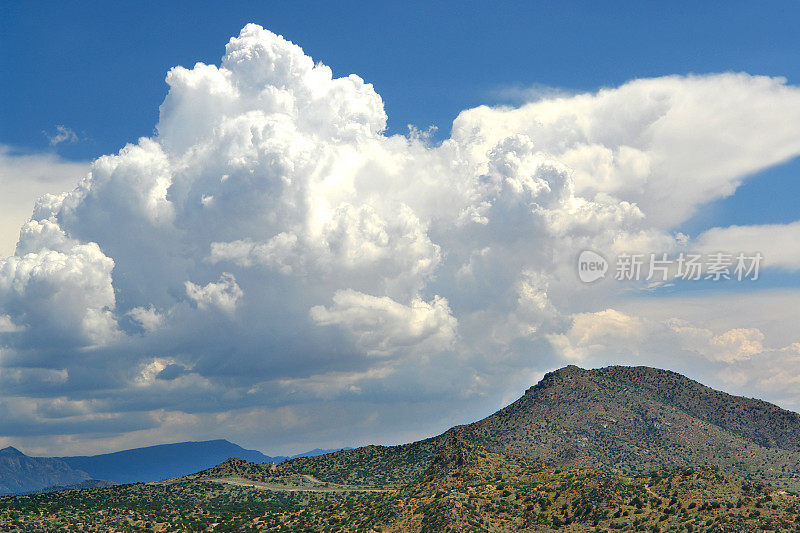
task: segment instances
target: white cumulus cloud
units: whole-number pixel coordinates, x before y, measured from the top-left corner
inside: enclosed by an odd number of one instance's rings
[[[235,278],[232,274],[225,272],[220,277],[219,282],[211,282],[203,286],[198,285],[189,281],[185,282],[187,295],[202,309],[206,309],[210,307],[216,307],[228,313],[234,313],[238,300],[243,296],[243,292],[237,283]]]
[[[119,431],[162,437],[171,419],[190,435],[229,420],[231,431],[246,432],[239,423],[269,412],[276,421],[288,412],[309,416],[279,440],[329,434],[339,426],[335,413],[352,421],[366,439],[378,426],[356,420],[417,420],[424,415],[448,425],[458,413],[530,386],[523,381],[567,360],[607,361],[675,348],[708,364],[745,364],[773,345],[761,325],[720,328],[638,316],[605,303],[621,291],[612,283],[583,286],[577,279],[574,260],[583,248],[609,253],[633,246],[669,249],[686,240],[670,231],[705,203],[731,193],[747,175],[800,154],[800,89],[779,78],[726,74],[645,79],[587,94],[546,96],[520,107],[466,109],[455,121],[451,137],[438,144],[413,129],[408,136],[384,134],[387,118],[380,95],[358,75],[335,78],[330,68],[306,55],[300,47],[258,25],[248,25],[227,44],[221,64],[171,68],[155,134],[94,161],[74,188],[40,197],[22,231],[14,254],[0,261],[0,347],[4,394],[18,398],[53,396],[85,406],[87,423],[67,427],[41,416],[36,425],[9,424],[2,431],[81,436],[97,430],[97,420],[127,416]],[[789,236],[784,246],[797,251]]]
[[[446,299],[437,296],[429,303],[415,297],[407,306],[395,301],[388,297],[376,297],[350,290],[336,291],[333,297],[333,305],[329,308],[322,306],[315,306],[310,309],[311,318],[319,325],[338,325],[343,327],[355,336],[359,345],[369,354],[388,354],[400,349],[413,348],[434,353],[449,349],[453,345],[457,332],[457,321],[452,315]]]

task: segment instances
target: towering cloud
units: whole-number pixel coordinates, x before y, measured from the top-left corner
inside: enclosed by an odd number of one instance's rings
[[[258,26],[250,24],[228,43],[221,64],[172,68],[155,135],[95,161],[77,188],[66,194],[43,196],[22,231],[14,256],[0,260],[0,385],[8,411],[24,398],[36,425],[3,424],[5,435],[95,433],[99,420],[119,420],[113,431],[144,441],[168,434],[194,436],[214,427],[256,442],[292,442],[313,425],[319,440],[346,421],[359,437],[392,438],[391,430],[379,434],[371,424],[392,417],[402,405],[410,417],[429,408],[452,414],[459,403],[500,395],[526,376],[570,358],[603,360],[603,342],[622,336],[629,353],[662,337],[705,360],[734,362],[754,357],[763,347],[760,331],[743,328],[714,331],[642,320],[605,308],[620,287],[580,285],[573,262],[582,248],[609,252],[631,246],[668,250],[678,245],[671,231],[705,203],[732,193],[746,175],[800,154],[800,90],[780,79],[731,74],[638,80],[593,94],[546,99],[515,108],[479,108],[465,111],[454,121],[452,137],[434,145],[423,134],[385,136],[386,116],[380,95],[357,75],[334,79],[331,69],[305,55],[300,47]]]

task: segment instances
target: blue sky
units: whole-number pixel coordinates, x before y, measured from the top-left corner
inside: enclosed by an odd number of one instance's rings
[[[734,71],[785,77],[793,84],[800,82],[799,37],[796,28],[800,7],[794,2],[733,2],[535,2],[498,5],[486,2],[336,2],[237,2],[221,4],[217,2],[96,2],[78,3],[46,2],[4,3],[0,26],[2,38],[2,118],[0,142],[30,149],[46,149],[48,142],[42,133],[62,123],[87,138],[86,142],[59,148],[66,158],[89,158],[116,151],[123,144],[151,134],[166,87],[162,79],[171,66],[219,62],[223,43],[249,21],[257,23],[301,45],[308,54],[332,67],[336,75],[356,73],[373,84],[386,103],[390,132],[406,133],[406,124],[438,126],[444,136],[460,110],[505,100],[497,91],[541,85],[579,92],[617,85],[634,78],[678,74]]]
[[[482,416],[513,400],[545,372],[562,365],[648,364],[680,371],[711,385],[800,409],[800,339],[797,335],[800,259],[800,61],[800,3],[580,2],[524,3],[176,2],[38,3],[0,5],[0,298],[0,442],[38,453],[98,452],[170,441],[220,437],[276,455],[312,448],[409,441]],[[608,280],[586,287],[577,281],[574,259],[581,250],[675,252],[688,245],[702,250],[763,251],[770,264],[757,283],[680,283],[653,291]],[[408,125],[438,128],[430,138],[408,135]]]
[[[741,2],[686,2],[532,2],[498,6],[485,2],[393,2],[376,4],[363,2],[237,2],[225,5],[213,2],[129,3],[107,2],[72,3],[38,2],[3,5],[0,26],[3,53],[0,59],[0,70],[8,74],[0,82],[0,142],[24,151],[50,150],[47,134],[54,135],[59,123],[78,134],[80,142],[59,145],[55,150],[66,159],[84,160],[115,152],[126,143],[152,134],[158,108],[167,90],[163,77],[171,66],[219,62],[221,44],[248,22],[255,22],[303,46],[308,54],[332,67],[337,75],[356,73],[375,86],[386,105],[389,133],[406,133],[408,123],[423,129],[434,124],[439,139],[447,136],[453,119],[461,110],[484,104],[519,104],[513,90],[540,87],[579,92],[617,85],[634,78],[733,71],[784,77],[792,84],[800,83],[800,40],[795,23],[800,17],[800,5],[793,2]],[[800,191],[800,164],[794,161],[768,171],[758,185],[745,185],[735,196],[719,201],[679,229],[695,233],[712,225],[787,222],[798,216],[794,199]],[[789,186],[787,194],[775,195],[772,190]]]

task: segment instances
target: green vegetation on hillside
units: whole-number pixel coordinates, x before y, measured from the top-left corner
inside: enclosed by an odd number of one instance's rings
[[[258,481],[268,481],[277,477],[301,474],[310,475],[329,482],[346,485],[376,488],[398,488],[412,481],[424,472],[436,455],[443,447],[446,437],[437,437],[408,444],[396,446],[369,446],[312,457],[297,458],[274,465],[269,463],[255,464],[238,459],[231,459],[213,468],[186,478],[211,477],[219,477],[239,475]]]
[[[660,468],[699,465],[712,465],[794,489],[800,488],[800,415],[761,401],[732,396],[709,388],[676,373],[645,367],[611,367],[595,370],[585,370],[572,366],[549,374],[517,401],[485,419],[465,426],[468,437],[494,451],[538,459],[550,464],[585,466],[600,463],[617,467],[622,471],[643,472]]]
[[[0,531],[349,531],[376,532],[511,531],[573,531],[725,532],[770,531],[800,532],[800,496],[711,467],[661,470],[645,475],[625,476],[605,468],[557,469],[528,459],[492,453],[455,435],[418,479],[398,490],[385,493],[347,492],[294,492],[278,490],[261,490],[215,482],[201,476],[160,484],[144,484],[31,496],[0,497]]]

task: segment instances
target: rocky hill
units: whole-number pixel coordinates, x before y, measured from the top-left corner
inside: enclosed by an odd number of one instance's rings
[[[526,457],[548,464],[575,467],[603,464],[615,468],[621,473],[645,472],[662,468],[705,465],[716,466],[790,488],[800,488],[800,415],[759,400],[735,396],[712,389],[677,373],[645,367],[612,367],[590,370],[569,366],[548,374],[514,403],[486,418],[426,440],[394,447],[373,446],[280,464],[281,471],[313,471],[318,478],[334,482],[400,486],[408,482],[428,467],[453,431],[493,452]]]
[[[547,463],[574,466],[592,465],[598,462],[635,472],[691,465],[714,465],[783,485],[800,486],[800,415],[759,400],[734,396],[710,388],[677,373],[645,367],[610,367],[590,371],[570,366],[548,374],[514,403],[481,421],[465,426],[466,436],[494,451],[539,459]]]

